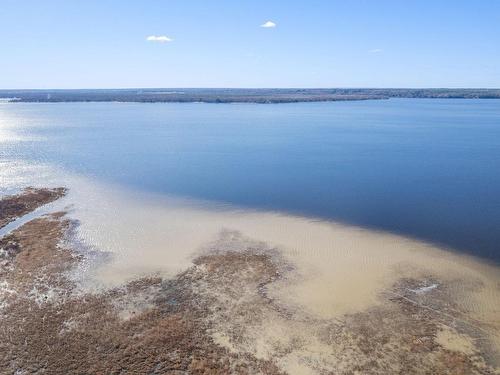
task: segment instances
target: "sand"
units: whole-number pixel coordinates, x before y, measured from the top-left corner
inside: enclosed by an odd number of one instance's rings
[[[78,256],[70,262],[64,255],[64,274],[56,270],[56,288],[40,289],[36,280],[23,281],[28,303],[57,310],[70,289],[72,305],[94,297],[99,299],[99,314],[106,310],[110,320],[102,322],[103,334],[93,333],[92,340],[98,343],[105,339],[106,326],[124,333],[118,340],[121,348],[109,349],[118,362],[129,351],[128,337],[148,337],[143,328],[125,326],[123,322],[140,321],[150,329],[156,324],[170,331],[177,323],[159,323],[174,319],[169,307],[172,301],[183,301],[182,314],[193,313],[181,324],[189,324],[185,338],[190,343],[200,334],[203,352],[217,363],[225,363],[224,370],[211,362],[210,368],[237,373],[290,373],[389,374],[394,373],[487,374],[500,373],[500,275],[498,267],[433,245],[391,234],[366,230],[341,224],[268,212],[251,211],[175,198],[150,196],[78,180],[78,189],[73,187],[59,205],[68,209],[67,215],[37,219],[42,228],[60,222],[58,238],[70,252]],[[26,223],[8,243],[16,260],[28,259],[23,251],[38,245],[29,238],[35,238],[33,224]],[[156,340],[146,353],[148,367],[169,364]],[[21,291],[11,273],[3,285],[4,306]],[[79,319],[68,304],[66,320],[54,322],[54,330],[71,331]],[[189,345],[183,347],[179,370],[191,372],[200,357],[190,355]],[[76,351],[82,344],[78,338],[70,337]],[[166,346],[176,351],[176,337]],[[208,367],[202,364],[199,371],[203,373]],[[18,263],[24,268],[31,263]]]
[[[75,204],[73,215],[81,221],[77,236],[84,242],[116,255],[111,262],[96,271],[96,278],[105,285],[118,285],[132,278],[153,273],[170,277],[190,265],[194,256],[208,250],[224,231],[232,231],[277,250],[294,269],[294,274],[271,290],[274,297],[324,318],[332,318],[371,307],[381,302],[379,295],[401,279],[408,278],[418,279],[426,285],[432,280],[453,284],[460,298],[456,300],[461,308],[473,314],[475,319],[487,321],[499,326],[500,309],[499,268],[476,259],[423,242],[396,235],[368,230],[336,223],[273,213],[215,207],[205,202],[151,196],[93,185],[92,198],[105,204],[94,204],[86,199],[86,206]]]

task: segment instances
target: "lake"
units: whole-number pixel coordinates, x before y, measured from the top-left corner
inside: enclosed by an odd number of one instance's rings
[[[152,193],[208,201],[212,203],[330,220],[398,234],[438,244],[500,263],[500,100],[428,99],[393,99],[388,100],[263,105],[259,104],[239,104],[163,103],[151,104],[129,103],[0,103],[0,164],[0,168],[7,168],[7,162],[22,162],[30,166],[47,165],[103,182]],[[0,183],[4,189],[13,184],[4,169]]]

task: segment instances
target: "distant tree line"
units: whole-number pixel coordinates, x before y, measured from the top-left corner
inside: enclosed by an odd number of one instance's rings
[[[162,102],[245,103],[283,103],[358,100],[398,98],[450,98],[481,99],[500,99],[500,89],[414,89],[396,88],[392,89],[360,88],[336,88],[332,89],[114,89],[84,90],[0,90],[0,99],[11,101],[28,102],[137,102],[149,103]]]

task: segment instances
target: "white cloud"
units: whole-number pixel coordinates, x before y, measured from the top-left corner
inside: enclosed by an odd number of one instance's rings
[[[174,39],[172,39],[164,35],[159,36],[153,35],[146,37],[147,42],[148,41],[157,42],[161,43],[170,42]]]
[[[369,50],[370,53],[379,53],[383,51],[383,50],[378,48],[376,49]]]
[[[276,23],[272,21],[266,21],[264,24],[260,25],[260,27],[265,28],[274,28],[276,27]]]

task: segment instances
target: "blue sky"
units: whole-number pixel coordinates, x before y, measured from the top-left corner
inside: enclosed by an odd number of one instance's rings
[[[407,0],[391,1],[379,0],[355,1],[199,0],[128,1],[96,0],[76,1],[0,0],[0,88],[112,88],[135,87],[500,87],[500,0]],[[268,21],[274,23],[276,27],[260,27]]]

